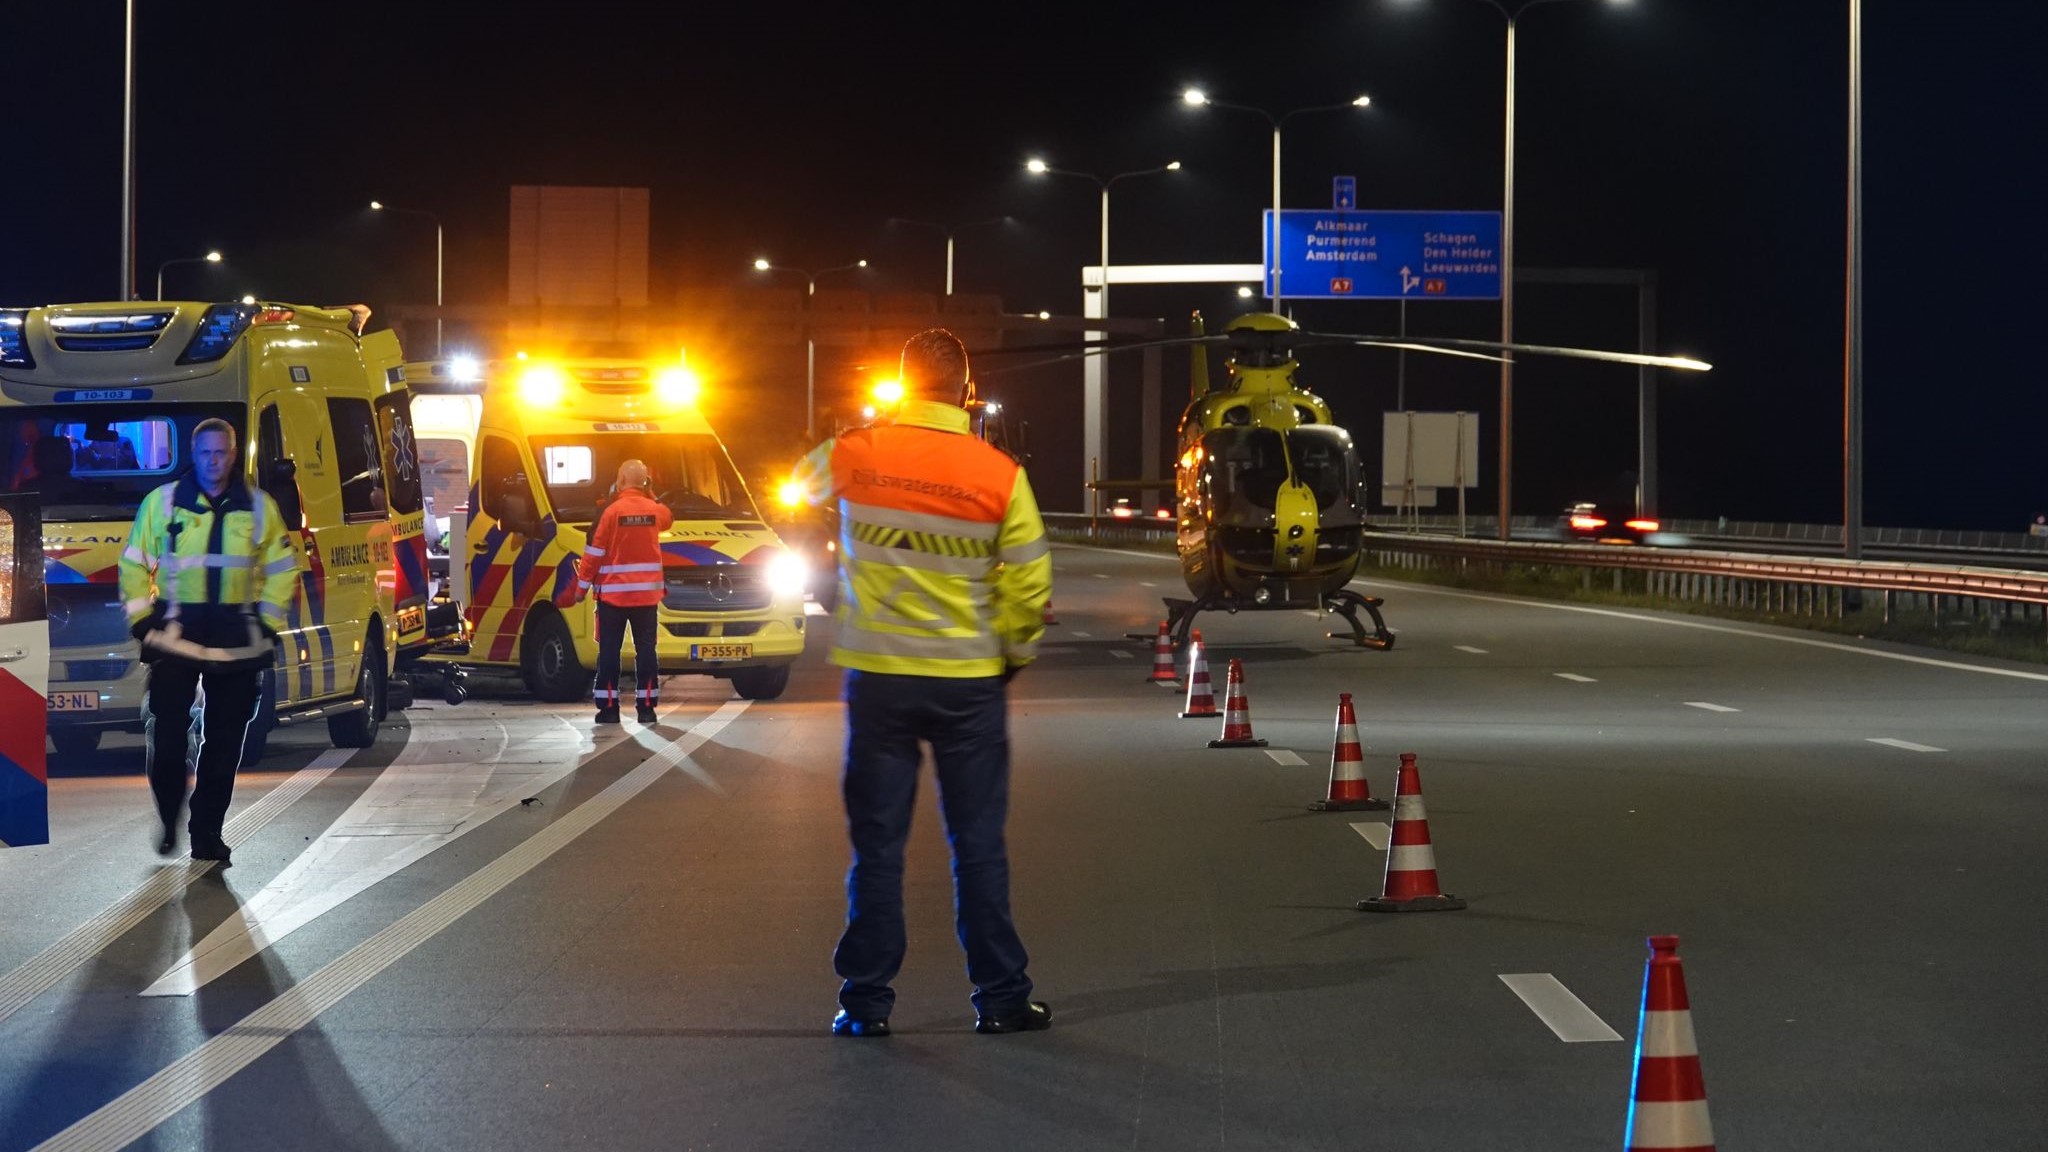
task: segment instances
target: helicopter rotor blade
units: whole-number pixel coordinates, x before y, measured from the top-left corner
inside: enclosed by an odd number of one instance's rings
[[[1008,356],[1032,353],[1050,353],[1042,358],[1015,363],[1007,363],[988,370],[975,370],[976,377],[986,377],[1119,352],[1152,348],[1225,343],[1229,338],[1228,334],[1219,333],[1199,336],[1183,336],[1124,343],[1100,342],[1087,342],[1070,345],[1041,345],[987,350],[972,354],[977,361],[993,356]]]
[[[1678,370],[1703,372],[1711,370],[1711,364],[1690,358],[1579,348],[1439,337],[1411,337],[1402,338],[1409,346],[1430,350],[1480,349],[1488,351],[1553,356]],[[1390,337],[1355,334],[1324,333],[1300,333],[1310,338],[1372,345],[1388,341]]]
[[[1410,341],[1357,339],[1342,341],[1349,344],[1372,347],[1379,347],[1430,353],[1462,358],[1467,358],[1491,362],[1513,362],[1511,357],[1447,348]]]

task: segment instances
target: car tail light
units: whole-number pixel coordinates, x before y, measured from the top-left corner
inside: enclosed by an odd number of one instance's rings
[[[1625,526],[1634,531],[1646,533],[1659,531],[1660,524],[1657,520],[1649,519],[1632,519],[1625,522]]]
[[[1570,525],[1574,530],[1585,531],[1597,530],[1607,525],[1607,521],[1603,518],[1589,515],[1575,514],[1570,519]]]

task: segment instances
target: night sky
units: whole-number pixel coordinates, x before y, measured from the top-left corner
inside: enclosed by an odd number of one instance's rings
[[[1361,208],[1499,209],[1504,20],[1482,0],[974,5],[351,4],[229,7],[142,0],[138,32],[138,281],[150,294],[159,262],[223,248],[228,266],[174,265],[170,296],[396,304],[432,302],[432,227],[421,219],[367,213],[369,198],[435,211],[446,225],[449,304],[502,303],[510,185],[629,185],[653,189],[653,298],[756,283],[753,256],[815,269],[868,257],[867,288],[937,291],[943,270],[939,233],[884,224],[892,215],[955,224],[1008,214],[1017,224],[958,235],[958,290],[1001,295],[1006,310],[1079,313],[1079,267],[1095,262],[1098,199],[1092,184],[1026,176],[1025,156],[1104,176],[1182,160],[1182,173],[1118,182],[1111,212],[1113,263],[1258,262],[1271,130],[1258,116],[1181,105],[1184,85],[1276,114],[1371,93],[1372,109],[1295,117],[1284,131],[1284,199],[1290,208],[1328,207],[1332,176],[1356,176]],[[1840,522],[1848,0],[1578,0],[1544,5],[1519,20],[1517,264],[1655,270],[1661,349],[1714,361],[1712,375],[1666,381],[1660,396],[1663,515]],[[2048,13],[2020,0],[1865,1],[1866,524],[2016,530],[2048,505],[2048,406],[2037,361],[2040,163]],[[122,15],[119,0],[78,0],[9,11],[0,305],[107,299],[118,295]],[[1634,466],[1634,371],[1525,360],[1517,371],[1516,511],[1544,514]],[[1017,376],[1005,401],[1029,420],[1048,507],[1070,506],[1079,450],[1079,368]],[[1632,348],[1636,329],[1630,292],[1523,285],[1516,334],[1525,341]],[[1375,456],[1380,412],[1395,403],[1391,352],[1309,349],[1303,375]],[[1484,412],[1486,466],[1473,508],[1491,511],[1496,369],[1409,357],[1409,406]],[[1242,309],[1226,286],[1115,289],[1114,314],[1180,318],[1196,307],[1218,321]],[[1495,338],[1496,305],[1441,302],[1410,307],[1410,331]],[[1295,318],[1314,329],[1390,333],[1393,303],[1304,302]],[[1132,365],[1111,434],[1129,442]],[[1169,361],[1168,403],[1181,396],[1180,361]]]

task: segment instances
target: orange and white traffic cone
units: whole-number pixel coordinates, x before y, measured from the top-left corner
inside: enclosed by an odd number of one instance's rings
[[[1340,693],[1329,780],[1326,798],[1308,805],[1311,811],[1386,810],[1390,802],[1372,796],[1365,774],[1351,694]]]
[[[1183,718],[1215,718],[1222,714],[1216,706],[1203,643],[1199,629],[1192,633],[1189,651],[1189,677],[1185,709],[1179,714]]]
[[[1166,621],[1160,621],[1155,643],[1153,666],[1148,678],[1151,683],[1174,684],[1178,678],[1175,671],[1173,646]]]
[[[1712,1152],[1714,1144],[1681,960],[1676,954],[1679,936],[1658,935],[1647,938],[1652,952],[1647,961],[1626,1145],[1629,1152],[1684,1150],[1688,1152]]]
[[[1392,827],[1382,895],[1357,902],[1358,911],[1401,912],[1464,909],[1466,901],[1442,893],[1439,887],[1415,754],[1401,753]]]
[[[1247,701],[1244,690],[1244,675],[1241,660],[1233,657],[1228,664],[1224,718],[1221,738],[1209,742],[1209,748],[1237,748],[1266,747],[1267,741],[1253,737]]]

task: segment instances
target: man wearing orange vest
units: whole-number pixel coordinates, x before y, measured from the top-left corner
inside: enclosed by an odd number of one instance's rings
[[[1051,587],[1051,556],[1031,487],[1017,461],[972,435],[961,401],[969,378],[966,350],[949,331],[931,328],[906,341],[899,366],[905,397],[892,423],[855,430],[819,446],[802,461],[798,476],[813,503],[839,500],[841,579],[833,662],[843,667],[849,732],[843,786],[852,851],[846,928],[833,957],[841,985],[835,1035],[885,1037],[906,942],[902,895],[904,860],[924,741],[933,749],[943,814],[954,859],[957,934],[967,956],[978,1033],[1040,1031],[1052,1022],[1047,1005],[1032,1000],[1027,955],[1012,921],[1005,838],[1009,769],[1005,687],[1034,656]]]
[[[672,512],[649,491],[649,472],[642,460],[628,459],[619,466],[614,498],[605,505],[578,565],[578,602],[596,587],[599,653],[593,688],[597,724],[620,724],[619,687],[621,652],[625,631],[630,623],[634,639],[637,719],[640,724],[655,724],[660,692],[656,633],[657,611],[665,590],[660,537],[672,524]]]

